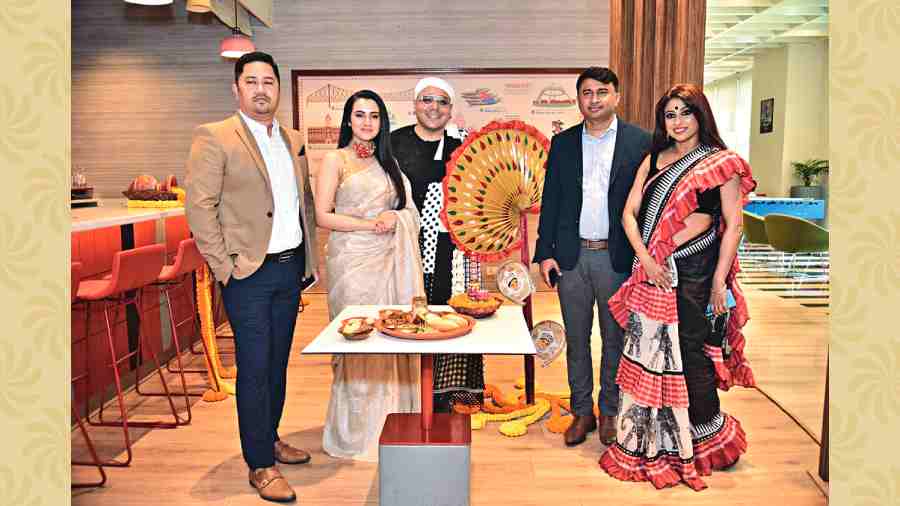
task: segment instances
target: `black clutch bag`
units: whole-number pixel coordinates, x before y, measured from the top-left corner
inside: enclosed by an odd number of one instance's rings
[[[726,338],[726,331],[728,322],[730,315],[730,311],[720,314],[706,314],[710,325],[710,336],[707,342],[716,343],[720,345],[723,351],[723,355],[726,359],[730,354],[731,350]]]
[[[726,337],[726,331],[730,315],[730,311],[736,304],[732,293],[728,289],[726,304],[730,310],[720,314],[715,314],[710,306],[707,307],[706,314],[707,319],[710,325],[710,335],[707,343],[715,343],[721,347],[723,351],[723,355],[726,359],[730,355],[731,349]]]

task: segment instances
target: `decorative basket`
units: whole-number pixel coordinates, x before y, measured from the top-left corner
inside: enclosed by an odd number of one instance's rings
[[[485,318],[494,314],[503,303],[503,300],[497,297],[492,296],[490,300],[492,304],[488,306],[470,307],[466,307],[452,304],[452,303],[449,304],[455,311],[461,314],[467,315],[477,319]]]

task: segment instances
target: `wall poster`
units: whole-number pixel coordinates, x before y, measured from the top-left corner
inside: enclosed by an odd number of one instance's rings
[[[552,68],[548,69],[449,69],[344,70],[337,71],[292,70],[294,127],[303,135],[311,174],[315,175],[325,151],[336,148],[343,108],[347,98],[359,89],[372,89],[386,101],[392,130],[415,123],[413,96],[415,84],[424,76],[437,76],[449,81],[456,92],[449,128],[458,128],[464,133],[476,131],[491,121],[521,120],[532,125],[549,137],[580,122],[581,116],[577,107],[575,84],[581,69]]]
[[[770,133],[773,131],[774,105],[774,98],[770,98],[761,100],[760,107],[760,134]]]

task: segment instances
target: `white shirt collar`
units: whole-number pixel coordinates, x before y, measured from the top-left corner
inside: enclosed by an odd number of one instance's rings
[[[614,114],[613,118],[607,130],[600,134],[597,138],[590,134],[585,126],[583,126],[583,136],[592,137],[590,138],[599,139],[611,132],[616,134],[618,126],[618,122],[617,115]]]
[[[262,135],[266,137],[270,137],[268,133],[268,127],[265,125],[251,118],[241,111],[237,111],[244,120],[253,134],[255,135]],[[277,118],[273,118],[272,131],[275,132],[280,132],[280,127]]]

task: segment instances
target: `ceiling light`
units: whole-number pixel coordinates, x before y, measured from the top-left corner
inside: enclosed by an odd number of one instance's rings
[[[235,10],[234,25],[231,35],[223,39],[220,45],[220,55],[224,58],[236,59],[246,54],[256,50],[255,46],[250,38],[241,33],[238,27],[238,23],[237,0],[234,1]]]

